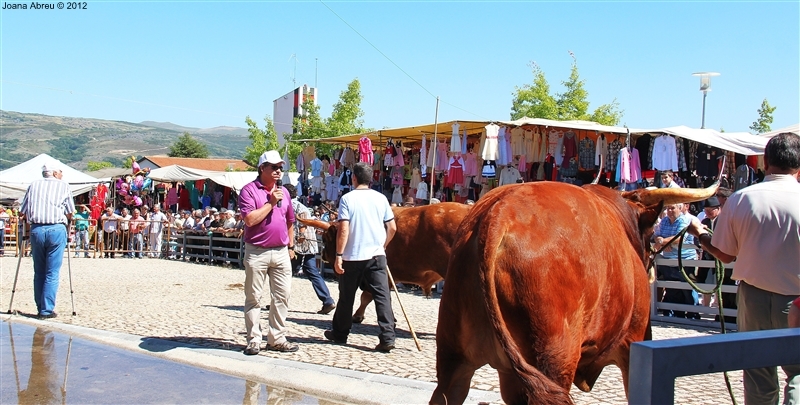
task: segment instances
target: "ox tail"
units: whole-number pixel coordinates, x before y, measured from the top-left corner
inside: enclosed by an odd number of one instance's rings
[[[495,274],[495,265],[490,265],[481,272],[484,278],[485,292],[485,302],[488,316],[495,332],[495,335],[509,359],[516,374],[522,383],[526,394],[528,404],[554,405],[575,404],[568,390],[562,387],[528,362],[522,353],[517,343],[513,338],[502,317],[499,303],[497,297],[497,292]]]

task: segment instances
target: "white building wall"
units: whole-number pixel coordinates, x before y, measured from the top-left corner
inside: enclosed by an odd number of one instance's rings
[[[317,89],[304,85],[280,97],[273,102],[273,120],[279,144],[283,146],[288,135],[293,134],[293,119],[303,114],[301,106],[304,101],[307,97],[312,97],[316,105],[317,99]]]

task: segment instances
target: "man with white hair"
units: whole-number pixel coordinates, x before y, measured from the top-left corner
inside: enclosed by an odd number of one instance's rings
[[[697,260],[697,250],[690,248],[681,248],[679,238],[665,247],[665,245],[691,223],[693,217],[683,212],[684,204],[678,203],[665,206],[666,215],[661,221],[658,228],[653,234],[654,249],[658,250],[664,247],[661,256],[666,259],[677,259],[680,253],[682,260]],[[694,299],[690,290],[666,289],[663,302],[694,305]],[[686,281],[678,266],[657,265],[657,271],[659,280],[676,281]],[[682,318],[688,317],[685,311],[677,311],[667,310],[667,315]],[[694,239],[692,235],[686,234],[684,244],[694,244]],[[689,313],[688,318],[695,318],[697,313]],[[694,273],[694,269],[686,268],[687,273]]]
[[[31,226],[30,242],[34,265],[34,297],[37,308],[38,317],[42,319],[54,318],[58,315],[54,310],[59,281],[59,275],[64,252],[67,242],[67,227],[70,222],[75,211],[75,206],[69,184],[61,180],[61,171],[50,164],[46,164],[42,168],[43,179],[37,180],[30,185],[23,198],[20,213]]]
[[[163,237],[163,229],[165,224],[167,224],[167,217],[160,211],[160,204],[154,204],[149,219],[149,240],[151,252],[148,255],[148,257],[156,258],[160,257]]]

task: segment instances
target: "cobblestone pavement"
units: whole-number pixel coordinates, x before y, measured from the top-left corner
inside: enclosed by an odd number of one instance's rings
[[[242,310],[244,299],[243,285],[244,274],[242,270],[156,259],[73,259],[71,265],[76,316],[72,318],[68,265],[64,260],[56,309],[59,316],[51,321],[99,329],[185,342],[203,346],[241,351],[246,343]],[[397,321],[397,348],[389,354],[378,354],[371,350],[378,342],[374,306],[369,307],[363,324],[354,326],[346,346],[332,345],[324,340],[323,331],[330,327],[332,315],[317,315],[321,305],[307,279],[297,276],[293,280],[288,321],[290,340],[301,344],[298,352],[286,354],[264,351],[259,355],[425,381],[435,381],[435,334],[439,300],[437,295],[430,299],[423,297],[418,290],[401,289],[401,299],[421,343],[423,351],[417,350],[395,296],[393,305]],[[675,402],[682,404],[714,404],[731,403],[722,373],[678,378],[675,384]],[[577,404],[623,404],[626,400],[619,369],[610,365],[604,370],[591,393],[584,393],[573,387],[571,391]],[[32,294],[32,260],[23,257],[13,308],[23,314],[36,314]],[[2,257],[0,261],[0,311],[7,312],[17,263],[15,257]],[[654,339],[663,339],[714,334],[711,330],[663,325],[654,326]],[[471,385],[475,389],[499,391],[497,373],[487,365],[476,372]],[[731,381],[738,401],[742,403],[741,372],[731,372]],[[335,299],[338,295],[337,282],[328,280],[328,285]],[[262,327],[267,324],[266,311],[262,311]],[[266,294],[262,305],[269,304]]]

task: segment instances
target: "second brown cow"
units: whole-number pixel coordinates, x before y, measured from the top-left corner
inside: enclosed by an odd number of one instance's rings
[[[470,206],[458,203],[443,203],[417,207],[397,207],[393,209],[398,230],[386,250],[387,263],[395,282],[419,285],[426,296],[430,296],[432,285],[443,279],[446,273],[452,243],[458,226],[470,210]],[[333,263],[335,256],[337,228],[336,224],[317,220],[298,219],[304,224],[325,230],[322,237],[324,245],[321,255],[323,260],[329,263]],[[361,304],[353,316],[353,321],[359,323],[363,320],[364,311],[373,297],[365,290],[361,298]]]

